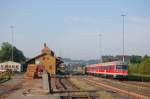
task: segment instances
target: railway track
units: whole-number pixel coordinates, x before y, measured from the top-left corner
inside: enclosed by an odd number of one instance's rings
[[[111,90],[115,92],[117,92],[125,94],[129,96],[135,97],[139,99],[149,99],[150,97],[150,93],[149,89],[144,87],[144,88],[137,89],[139,88],[134,86],[133,86],[130,84],[124,83],[117,81],[113,80],[109,80],[100,78],[94,79],[94,77],[81,77],[81,80],[84,80],[90,83],[91,84],[98,86],[104,87]]]
[[[61,92],[70,92],[77,91],[80,89],[78,88],[69,81],[68,78],[64,78],[58,77],[57,79],[57,77],[53,80],[55,80],[55,85],[51,86],[54,88],[56,88],[56,90],[54,91],[58,92],[56,91]]]
[[[123,80],[111,79],[97,78],[99,77],[91,77],[92,76],[88,77],[93,80],[95,80],[95,79],[96,78],[97,81],[98,80],[102,82],[100,83],[105,83],[115,85],[117,88],[117,84],[119,88],[119,86],[123,86],[127,88],[127,89],[130,88],[136,89],[137,93],[140,92],[141,94],[141,92],[146,94],[149,95],[150,95],[150,84],[143,82],[142,84],[142,82],[128,81]]]
[[[60,97],[60,99],[99,99],[97,97],[93,95],[89,95],[87,92],[95,93],[92,91],[81,91],[80,88],[79,88],[68,80],[68,78],[61,77],[63,78],[59,77],[57,78],[56,76],[55,80],[55,86],[52,86],[55,87],[56,85],[57,91],[54,91],[54,93],[57,92],[55,93],[59,93]]]
[[[131,81],[123,81],[121,82],[129,84],[139,87],[149,89],[150,92],[150,82],[143,82]]]

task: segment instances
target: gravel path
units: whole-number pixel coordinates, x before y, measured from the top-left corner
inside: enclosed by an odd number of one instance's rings
[[[42,79],[38,79],[30,80],[23,79],[23,75],[15,75],[12,80],[11,80],[0,85],[0,90],[1,94],[0,95],[0,99],[60,99],[58,98],[59,96],[57,95],[51,95],[46,92],[45,93],[42,89]]]

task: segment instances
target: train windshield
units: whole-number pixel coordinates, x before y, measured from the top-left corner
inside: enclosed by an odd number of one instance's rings
[[[121,70],[119,69],[126,70],[128,69],[127,65],[118,65],[117,64],[116,69],[118,69]]]

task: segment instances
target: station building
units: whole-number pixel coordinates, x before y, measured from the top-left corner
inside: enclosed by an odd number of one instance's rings
[[[42,49],[41,54],[38,55],[34,57],[26,62],[27,66],[26,77],[30,78],[34,78],[36,76],[41,76],[43,71],[45,71],[51,74],[51,75],[55,75],[56,74],[57,66],[63,62],[57,57],[56,56],[52,50],[47,47],[46,42],[44,45],[44,48]]]

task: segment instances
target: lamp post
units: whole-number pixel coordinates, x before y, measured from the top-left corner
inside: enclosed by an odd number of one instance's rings
[[[102,36],[103,35],[99,34],[99,50],[100,54],[99,59],[100,57],[100,61],[102,64],[102,43],[101,45],[102,41],[101,43],[102,38],[101,40]]]
[[[122,29],[123,37],[123,60],[122,58],[123,64],[125,60],[124,55],[124,19],[126,15],[124,14],[121,15],[123,19],[122,22],[123,20],[123,31]]]
[[[13,53],[14,55],[13,50],[14,37],[14,26],[11,25],[10,28],[11,28],[12,38],[11,37],[12,41],[12,42],[11,46],[12,44],[11,48],[12,46],[11,57],[11,61],[15,60],[13,58]]]

